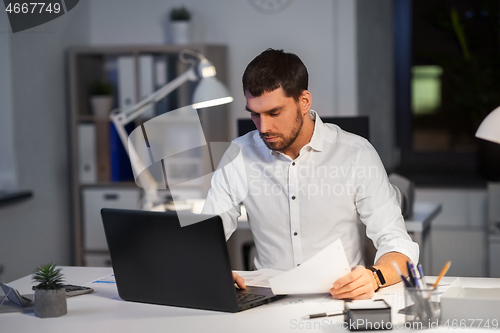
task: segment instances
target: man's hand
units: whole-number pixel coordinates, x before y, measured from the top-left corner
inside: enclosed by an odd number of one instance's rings
[[[232,273],[234,282],[237,284],[240,289],[246,289],[245,282],[243,278],[233,271]]]
[[[356,266],[349,274],[337,280],[330,291],[331,295],[336,299],[369,299],[373,297],[375,291],[378,287],[371,271],[362,266]]]

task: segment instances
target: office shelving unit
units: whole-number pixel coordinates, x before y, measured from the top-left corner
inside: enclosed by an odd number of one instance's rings
[[[79,266],[84,265],[99,266],[109,264],[106,248],[96,245],[103,236],[99,233],[102,226],[100,219],[100,208],[98,204],[94,207],[89,207],[88,197],[96,199],[94,195],[102,196],[111,200],[118,200],[108,206],[134,209],[138,206],[130,207],[131,203],[138,200],[141,189],[132,181],[116,182],[110,181],[108,177],[102,177],[104,169],[104,174],[110,170],[110,161],[106,149],[110,120],[98,118],[92,114],[89,101],[89,86],[97,79],[106,77],[106,62],[110,57],[131,56],[134,62],[135,100],[140,101],[140,71],[139,60],[141,55],[166,56],[174,59],[184,49],[189,49],[202,54],[213,63],[217,71],[217,78],[227,85],[227,74],[226,47],[221,45],[198,44],[200,45],[141,45],[119,46],[95,46],[73,47],[68,50],[70,127],[69,134],[71,142],[70,149],[70,177],[72,210],[71,217],[74,247],[74,264]],[[97,178],[95,182],[85,183],[80,182],[79,167],[79,151],[82,147],[82,142],[79,143],[78,126],[85,123],[95,125],[95,143]],[[228,127],[228,105],[224,105],[204,110],[198,110],[206,142],[212,141],[227,142],[229,138]],[[211,171],[207,156],[202,156],[202,173],[206,174]],[[209,184],[201,184],[199,189],[203,195],[208,190]],[[90,213],[93,217],[93,227],[86,225]],[[185,94],[190,89],[181,87]],[[186,105],[177,105],[181,107]]]

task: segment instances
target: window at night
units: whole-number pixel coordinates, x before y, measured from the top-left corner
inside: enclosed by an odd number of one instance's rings
[[[402,165],[416,169],[437,169],[444,167],[467,170],[477,169],[479,141],[475,136],[477,128],[486,115],[500,105],[500,0],[396,0],[395,30],[398,120],[398,140],[401,144]]]

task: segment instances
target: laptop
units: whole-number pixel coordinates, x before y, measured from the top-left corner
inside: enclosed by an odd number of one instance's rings
[[[202,216],[204,221],[181,227],[178,215],[182,214],[182,220],[199,221],[200,215],[171,212],[154,212],[103,208],[101,214],[119,295],[121,299],[129,301],[228,312],[237,312],[268,303],[279,298],[268,288],[246,286],[245,290],[236,289],[233,280],[222,222],[219,216]]]

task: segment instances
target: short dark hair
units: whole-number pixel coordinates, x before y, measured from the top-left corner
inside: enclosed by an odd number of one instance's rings
[[[307,69],[303,63],[297,55],[292,53],[286,53],[282,50],[276,50],[269,48],[252,60],[247,67],[242,77],[243,89],[245,94],[247,90],[251,95],[256,97],[260,96],[265,92],[270,92],[281,87],[284,91],[287,97],[293,97],[297,102],[303,91],[308,89],[308,74]]]

